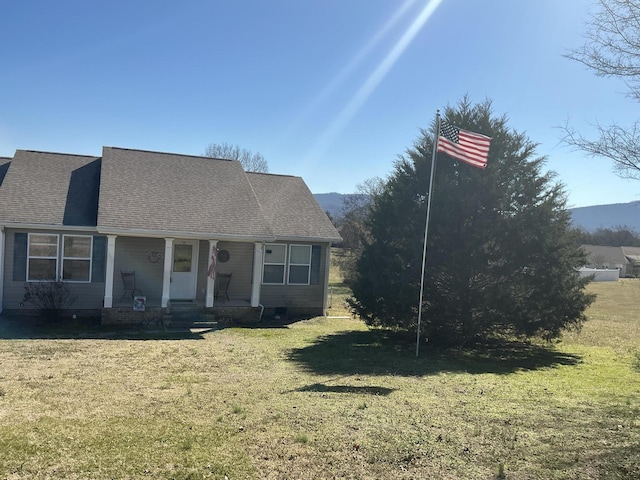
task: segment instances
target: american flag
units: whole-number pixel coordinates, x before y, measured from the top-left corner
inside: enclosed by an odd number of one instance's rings
[[[491,138],[484,135],[464,130],[457,127],[446,121],[441,121],[437,150],[457,159],[476,167],[484,169],[486,167]]]

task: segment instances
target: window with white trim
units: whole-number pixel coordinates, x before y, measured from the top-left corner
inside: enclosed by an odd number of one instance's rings
[[[310,281],[311,261],[311,254],[312,250],[311,245],[290,245],[289,256],[288,284],[309,285]]]
[[[54,281],[57,279],[58,265],[58,253],[59,235],[55,234],[39,234],[29,233],[28,238],[27,269],[27,280],[32,281]]]
[[[93,237],[82,235],[63,235],[62,262],[62,280],[72,282],[89,282],[91,278],[91,268],[92,246]]]
[[[263,265],[263,284],[285,284],[285,279],[286,250],[286,244],[266,244]]]

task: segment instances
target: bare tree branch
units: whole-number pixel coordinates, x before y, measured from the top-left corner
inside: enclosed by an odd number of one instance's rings
[[[258,152],[254,153],[237,145],[232,145],[225,142],[221,144],[212,143],[207,146],[203,155],[207,157],[240,161],[245,171],[268,173],[269,169],[267,161],[262,154]]]
[[[628,93],[632,98],[640,99],[640,4],[634,0],[598,0],[601,10],[587,23],[586,42],[582,47],[571,50],[566,57],[584,64],[598,76],[617,77],[625,81],[629,89]]]
[[[636,101],[640,101],[640,3],[636,0],[598,0],[599,9],[587,23],[586,42],[582,47],[571,50],[565,57],[583,64],[593,71],[597,76],[620,78],[628,87],[627,96]],[[640,180],[640,123],[636,122],[627,128],[614,124],[608,126],[596,125],[600,137],[595,140],[587,139],[567,125],[560,128],[566,133],[562,141],[591,156],[607,158],[613,161],[614,169],[620,177]]]
[[[614,124],[609,126],[595,125],[599,133],[599,138],[595,140],[586,139],[578,132],[567,125],[560,127],[564,133],[563,142],[584,152],[591,157],[600,157],[607,158],[613,161],[614,170],[620,177],[640,180],[640,123],[636,122],[630,128],[626,129]]]

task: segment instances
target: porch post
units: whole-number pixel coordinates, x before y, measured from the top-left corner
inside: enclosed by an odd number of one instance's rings
[[[215,286],[215,280],[208,275],[207,274],[206,295],[205,307],[213,307],[215,294],[214,290]],[[209,240],[209,248],[208,265],[210,265],[216,249],[218,241],[216,240]]]
[[[3,289],[4,267],[5,243],[5,234],[4,227],[0,225],[0,314],[3,309]]]
[[[107,235],[107,255],[106,262],[105,283],[104,304],[104,308],[112,308],[113,304],[114,269],[115,257],[115,244],[117,236],[115,235]]]
[[[254,245],[254,254],[253,271],[252,282],[251,305],[253,307],[258,307],[260,304],[260,299],[262,274],[263,254],[263,244],[257,241]]]
[[[171,271],[173,259],[173,246],[174,238],[165,238],[164,266],[163,281],[162,292],[161,307],[165,308],[169,305],[170,293]]]

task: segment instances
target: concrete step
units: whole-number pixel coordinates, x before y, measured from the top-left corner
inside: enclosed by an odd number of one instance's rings
[[[165,316],[165,322],[169,328],[187,328],[210,329],[215,329],[219,326],[214,314],[206,312],[199,306],[192,302],[172,302],[170,306],[170,313]]]
[[[218,323],[214,321],[177,321],[165,319],[166,328],[173,329],[181,329],[192,328],[201,329],[214,330],[218,329]]]

